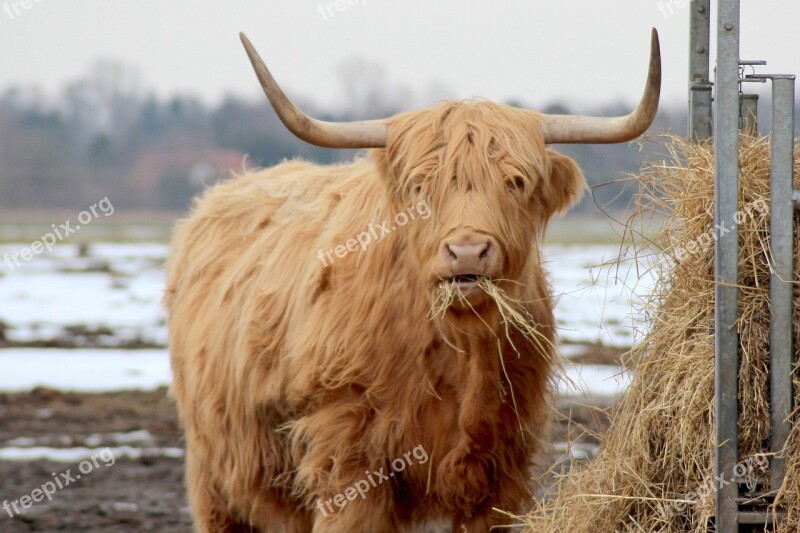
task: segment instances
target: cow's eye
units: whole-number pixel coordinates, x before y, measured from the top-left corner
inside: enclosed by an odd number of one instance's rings
[[[523,191],[525,188],[525,181],[523,177],[519,176],[514,176],[506,179],[506,185],[509,190],[516,191]]]

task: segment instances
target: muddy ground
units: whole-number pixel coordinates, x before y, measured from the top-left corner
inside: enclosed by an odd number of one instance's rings
[[[169,532],[190,532],[190,518],[185,500],[182,459],[154,455],[133,459],[120,457],[109,467],[101,460],[94,470],[55,493],[52,502],[37,503],[22,514],[10,517],[6,511],[0,509],[0,533],[12,533],[33,531],[120,532],[138,531]],[[45,446],[59,448],[121,446],[114,434],[142,434],[147,442],[128,442],[133,447],[156,449],[183,447],[175,409],[165,389],[152,392],[125,392],[91,395],[67,393],[38,389],[28,394],[0,394],[0,446]],[[0,501],[17,499],[69,469],[76,476],[79,462],[69,463],[37,460],[21,462],[0,460]],[[584,433],[580,426],[596,431],[606,426],[606,418],[589,407],[561,402],[559,419],[554,428],[554,446],[552,462],[565,459],[565,441],[578,439],[578,445],[572,447],[574,455],[591,454],[597,439]]]

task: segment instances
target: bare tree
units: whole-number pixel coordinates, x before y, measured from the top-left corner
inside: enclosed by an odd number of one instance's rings
[[[343,91],[342,101],[345,102],[345,112],[348,116],[364,119],[384,117],[395,113],[411,105],[413,101],[413,92],[407,87],[400,84],[390,84],[387,79],[385,69],[380,65],[360,57],[354,57],[339,65],[337,70]]]

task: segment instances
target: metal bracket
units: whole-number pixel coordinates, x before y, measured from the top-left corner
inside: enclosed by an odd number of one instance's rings
[[[766,83],[766,81],[756,76],[754,66],[766,66],[768,61],[762,60],[743,60],[739,59],[739,88],[740,98],[739,121],[740,130],[753,135],[758,134],[758,104],[759,96],[756,94],[745,94],[742,88],[743,83]],[[743,74],[748,66],[753,70],[753,74]]]

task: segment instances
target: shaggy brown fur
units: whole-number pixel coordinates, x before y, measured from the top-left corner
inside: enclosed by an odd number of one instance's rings
[[[175,395],[186,431],[188,488],[198,531],[209,531],[365,532],[376,533],[402,531],[431,519],[449,519],[456,531],[483,532],[510,519],[492,509],[520,512],[532,498],[531,467],[546,425],[546,406],[555,332],[549,289],[540,263],[539,240],[548,219],[577,201],[586,185],[575,162],[545,147],[534,114],[487,102],[450,102],[390,118],[387,148],[371,150],[368,158],[337,166],[319,166],[296,160],[240,177],[212,188],[177,229],[168,266],[168,306]],[[497,303],[488,297],[470,297],[431,318],[429,311],[442,290],[441,246],[448,238],[464,232],[493,238],[500,257],[493,281],[509,298],[516,300],[535,326],[539,338],[532,339],[503,322]],[[386,220],[426,199],[433,215],[409,223],[370,245],[324,267],[316,253],[346,242],[372,222]],[[415,464],[333,513],[322,513],[319,504],[420,445],[431,459],[425,464]]]

